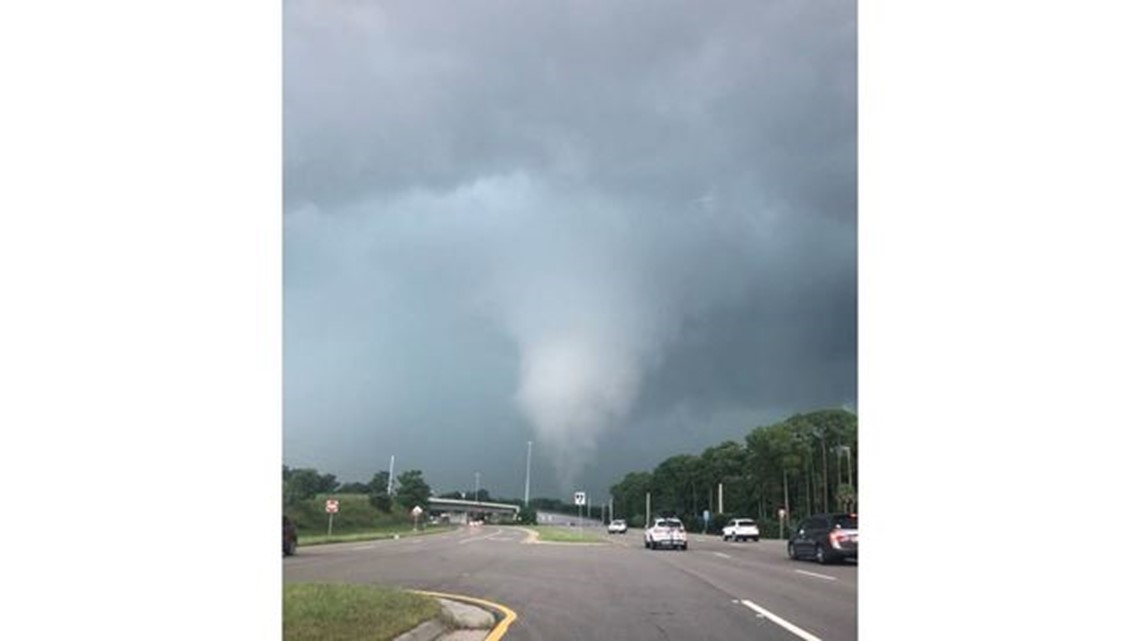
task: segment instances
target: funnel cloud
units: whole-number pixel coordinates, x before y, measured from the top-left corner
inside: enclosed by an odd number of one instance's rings
[[[698,451],[795,412],[855,403],[855,186],[854,2],[590,3],[489,3],[449,5],[287,0],[285,4],[285,463],[335,473],[342,480],[366,480],[395,454],[398,468],[419,468],[437,491],[471,490],[476,471],[492,495],[521,498],[527,440],[535,441],[531,496],[557,496],[582,488],[598,496],[627,472],[650,467],[668,455]]]

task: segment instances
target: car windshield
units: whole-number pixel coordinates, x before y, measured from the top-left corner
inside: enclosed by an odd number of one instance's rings
[[[674,519],[662,519],[657,522],[658,527],[683,528],[681,521]]]
[[[857,529],[857,517],[853,515],[842,515],[835,518],[835,527],[843,529]]]

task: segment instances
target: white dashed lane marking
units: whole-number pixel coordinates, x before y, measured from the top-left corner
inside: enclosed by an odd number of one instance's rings
[[[806,575],[819,578],[834,581],[838,578],[830,576],[796,569],[795,572]]]
[[[780,626],[806,641],[822,641],[818,637],[781,618],[748,600],[741,600],[741,603],[758,614],[759,616],[772,622]]]

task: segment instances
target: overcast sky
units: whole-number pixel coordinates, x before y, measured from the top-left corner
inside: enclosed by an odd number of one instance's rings
[[[343,481],[366,480],[395,454],[397,471],[419,468],[436,491],[473,489],[476,471],[493,495],[522,497],[527,441],[534,440],[531,495],[568,499],[575,488],[600,496],[627,472],[649,469],[668,455],[695,452],[797,412],[856,404],[856,184],[855,3],[849,0],[702,2],[402,2],[286,0],[284,15],[284,439],[286,464],[334,473]]]

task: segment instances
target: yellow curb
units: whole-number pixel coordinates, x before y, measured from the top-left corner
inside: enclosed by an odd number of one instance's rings
[[[483,641],[497,641],[503,637],[510,625],[518,618],[516,613],[506,606],[489,601],[468,596],[417,590],[411,590],[413,592],[427,596],[443,598],[472,603],[495,609],[503,613],[503,618],[491,631]]]

